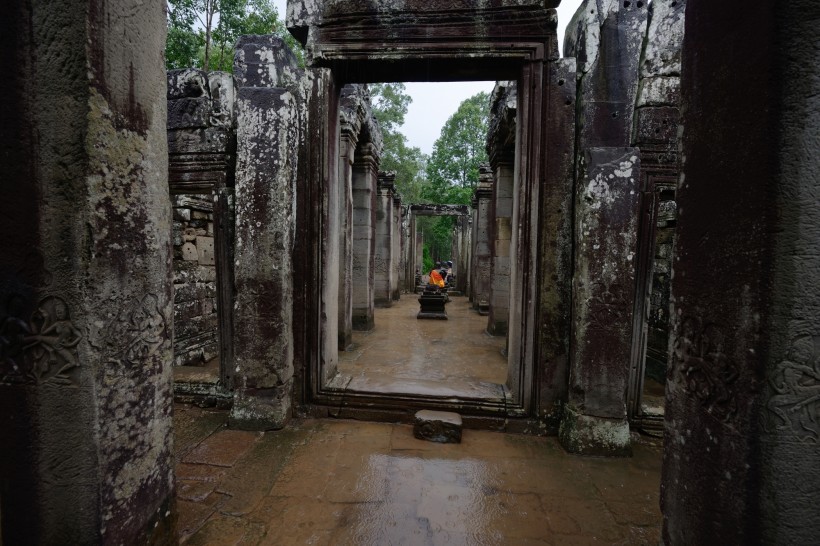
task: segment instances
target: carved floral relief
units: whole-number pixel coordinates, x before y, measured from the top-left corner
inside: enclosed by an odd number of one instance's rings
[[[61,385],[77,384],[73,371],[79,367],[78,346],[83,336],[72,322],[68,305],[62,298],[51,296],[42,299],[27,321],[23,316],[24,301],[20,295],[12,294],[6,303],[5,316],[0,327],[0,383],[9,384],[42,384],[48,382]]]
[[[680,330],[672,353],[674,379],[689,394],[699,400],[705,410],[725,423],[731,421],[738,411],[733,385],[740,375],[737,365],[724,351],[725,337],[722,327],[715,324],[704,324],[699,318],[685,317],[681,321]]]
[[[794,339],[785,358],[776,365],[769,375],[768,384],[771,394],[766,405],[769,415],[769,428],[792,431],[800,440],[815,443],[820,439],[820,368],[820,336],[802,336]]]

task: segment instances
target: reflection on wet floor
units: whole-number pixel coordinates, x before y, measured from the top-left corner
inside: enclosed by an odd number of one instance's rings
[[[477,397],[480,392],[489,397],[504,396],[501,387],[507,376],[507,361],[502,352],[505,346],[505,337],[492,337],[486,333],[487,318],[472,310],[467,297],[453,297],[447,305],[448,321],[416,319],[419,308],[418,298],[413,294],[405,294],[392,307],[376,309],[374,329],[368,332],[354,332],[352,348],[339,354],[339,371],[349,389],[372,392],[393,392],[409,390],[426,393],[431,389],[448,389],[447,396],[463,391]]]
[[[660,442],[643,438],[636,440],[632,459],[581,458],[565,454],[555,439],[469,430],[464,431],[463,444],[435,444],[413,438],[411,426],[347,421],[300,421],[282,431],[262,434],[224,429],[225,413],[177,404],[175,422],[180,539],[186,544],[342,545],[577,544],[658,544],[661,518],[658,506],[661,456]]]

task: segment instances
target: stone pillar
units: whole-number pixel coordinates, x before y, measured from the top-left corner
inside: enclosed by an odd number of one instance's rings
[[[375,239],[375,222],[376,192],[378,168],[378,153],[376,148],[371,142],[360,145],[353,167],[353,183],[352,187],[353,199],[353,239],[352,244],[353,266],[352,270],[353,296],[353,329],[365,331],[371,330],[374,326]]]
[[[242,87],[238,90],[237,126],[235,289],[235,394],[229,422],[231,427],[253,430],[282,428],[290,418],[293,392],[293,278],[294,190],[298,140],[298,116],[296,99],[293,93],[276,85],[287,81],[269,79],[270,74],[288,74],[294,65],[292,54],[284,49],[280,38],[243,36],[238,45],[235,71]]]
[[[538,418],[547,424],[547,434],[557,434],[567,395],[572,294],[573,226],[573,200],[575,121],[575,58],[565,58],[548,63],[547,77],[550,87],[547,114],[550,121],[545,135],[546,179],[550,181],[549,188],[541,192],[540,249],[540,288],[538,310],[540,317],[538,364]]]
[[[458,216],[456,226],[458,253],[454,257],[454,270],[456,277],[456,290],[466,296],[468,289],[468,281],[470,273],[469,262],[470,264],[471,242],[471,237],[472,231],[471,220],[469,216]]]
[[[491,218],[493,191],[493,184],[492,171],[488,165],[480,166],[479,182],[474,194],[476,219],[475,224],[475,249],[473,255],[474,286],[473,291],[473,308],[479,310],[486,309],[489,305],[491,273],[492,265]]]
[[[358,139],[355,129],[350,123],[346,123],[342,120],[340,128],[339,168],[338,180],[339,248],[338,301],[338,344],[339,350],[346,350],[352,343],[353,319],[353,284],[352,280],[353,270],[353,254],[352,250],[353,230],[352,226],[353,208],[352,181],[354,156]]]
[[[491,202],[492,210],[491,215],[493,219],[492,230],[492,268],[490,279],[489,315],[488,319],[487,332],[495,336],[505,336],[507,332],[507,326],[509,318],[510,294],[511,247],[514,180],[513,174],[514,166],[512,158],[507,157],[498,161],[494,166],[494,198]]]
[[[820,131],[820,65],[817,61],[819,3],[809,0],[782,3],[687,0],[682,65],[682,171],[677,195],[678,221],[672,282],[672,353],[667,377],[664,460],[661,495],[665,544],[725,543],[740,544],[811,544],[820,536],[817,500],[820,483],[820,219],[818,135]]]
[[[415,215],[411,213],[408,207],[402,207],[403,229],[403,253],[405,261],[405,279],[404,286],[405,290],[411,293],[415,292],[415,275],[416,271],[415,250]]]
[[[0,22],[4,77],[0,81],[0,161],[2,168],[0,211],[0,450],[0,499],[3,544],[66,544],[175,543],[172,444],[172,337],[173,329],[170,202],[167,185],[166,78],[162,62],[165,37],[164,1],[105,0],[91,3],[9,3]]]
[[[393,266],[393,218],[392,213],[395,172],[379,172],[376,197],[374,256],[374,305],[378,307],[391,307],[393,286],[391,283]]]
[[[648,2],[612,2],[602,3],[597,0],[585,0],[576,12],[567,28],[564,47],[564,56],[577,58],[577,125],[576,170],[588,147],[624,147],[630,145],[638,83],[638,68],[647,22]],[[599,12],[597,7],[603,3],[604,11]]]
[[[562,445],[570,452],[594,455],[627,455],[631,452],[625,398],[628,379],[631,348],[631,328],[635,275],[634,260],[637,242],[639,163],[637,150],[630,148],[590,148],[583,157],[575,202],[575,271],[573,279],[573,309],[569,393],[559,434]]]
[[[404,261],[402,255],[402,242],[403,240],[401,199],[398,193],[394,191],[393,198],[392,214],[393,232],[392,240],[393,250],[393,258],[391,272],[392,301],[396,301],[400,300],[402,282],[402,276],[404,268]]]

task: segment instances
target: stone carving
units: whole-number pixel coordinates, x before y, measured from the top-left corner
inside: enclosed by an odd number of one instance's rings
[[[732,386],[737,380],[740,374],[737,365],[724,351],[725,336],[721,327],[715,324],[703,324],[701,320],[693,317],[684,317],[681,322],[680,331],[674,346],[672,357],[676,382],[680,383],[686,392],[698,399],[707,412],[724,422],[729,422],[737,412],[737,406]]]
[[[28,321],[24,320],[23,313],[24,304],[21,296],[12,294],[6,303],[5,316],[0,327],[0,383],[11,384],[42,384],[48,382],[61,385],[71,385],[77,383],[71,371],[79,367],[78,351],[77,347],[82,338],[81,334],[72,323],[68,306],[62,298],[51,296],[42,299],[37,308]]]
[[[820,373],[820,336],[801,336],[792,341],[787,357],[776,365],[768,377],[768,383],[773,395],[769,398],[767,405],[773,426],[778,429],[788,429],[794,432],[800,440],[816,443],[820,440]]]
[[[389,261],[384,258],[380,256],[376,256],[374,259],[374,270],[376,273],[380,273],[384,274],[388,273],[388,267]]]
[[[143,366],[150,357],[160,349],[168,337],[167,332],[166,320],[160,309],[158,298],[152,294],[146,294],[137,304],[123,308],[120,312],[108,325],[106,335],[108,350],[104,360],[109,363],[119,363],[134,367]]]
[[[615,325],[620,324],[623,316],[624,310],[629,308],[627,302],[623,287],[617,283],[607,284],[600,281],[596,281],[591,284],[590,290],[592,295],[589,301],[589,327],[592,329],[603,330],[607,330]]]

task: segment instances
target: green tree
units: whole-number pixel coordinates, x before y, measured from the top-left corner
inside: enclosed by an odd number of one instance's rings
[[[195,67],[208,71],[215,70],[233,71],[233,47],[239,36],[253,34],[274,34],[282,37],[303,65],[303,53],[297,41],[288,33],[270,0],[168,0],[168,36],[166,44],[166,65],[167,69]]]
[[[488,161],[485,144],[488,128],[489,98],[487,93],[481,92],[465,100],[443,126],[440,137],[436,140],[426,173],[429,184],[424,188],[423,197],[434,203],[468,204],[478,181],[480,163]]]
[[[427,157],[419,148],[409,146],[406,138],[399,128],[404,122],[408,107],[412,99],[405,91],[404,83],[378,83],[369,85],[374,116],[382,129],[384,145],[380,167],[384,171],[396,171],[395,185],[405,203],[419,202],[425,181],[424,176]]]

